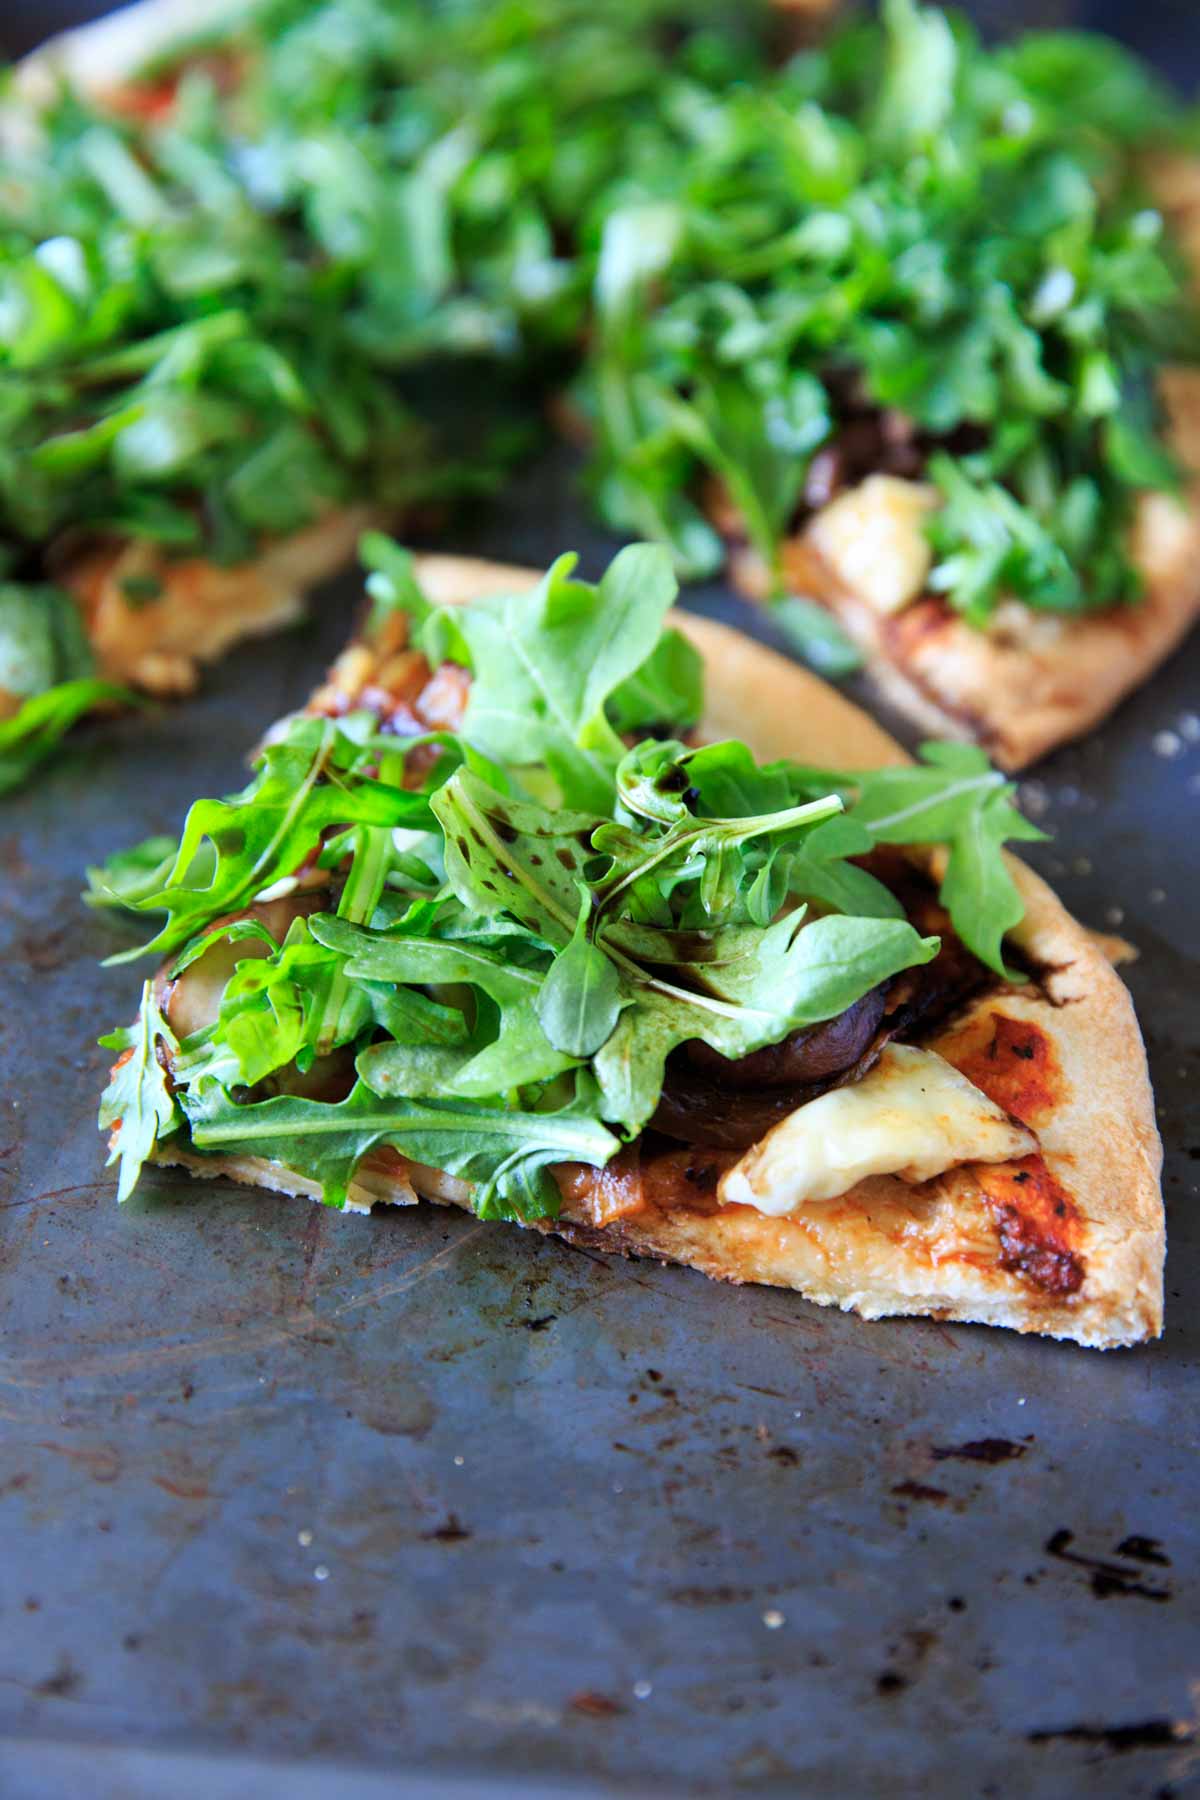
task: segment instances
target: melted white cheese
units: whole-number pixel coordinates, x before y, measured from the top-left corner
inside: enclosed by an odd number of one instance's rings
[[[933,553],[922,526],[937,502],[933,488],[887,475],[874,475],[828,504],[816,516],[809,529],[810,540],[846,590],[883,616],[899,611],[919,595],[927,581]]]
[[[1036,1139],[939,1055],[931,1051],[895,1044],[885,1047],[876,1065],[862,1080],[834,1090],[796,1109],[724,1175],[718,1195],[723,1202],[752,1206],[771,1216],[785,1216],[812,1202],[835,1199],[869,1176],[888,1174],[919,1184],[960,1163],[1004,1161],[1036,1151]]]

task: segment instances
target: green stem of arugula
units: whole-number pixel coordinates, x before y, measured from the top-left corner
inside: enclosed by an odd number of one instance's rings
[[[838,795],[829,796],[776,813],[756,816],[746,820],[705,820],[667,840],[608,892],[601,891],[599,910],[608,910],[627,887],[683,848],[689,848],[705,838],[720,837],[732,845],[754,837],[790,829],[801,824],[814,823],[844,811],[844,803]]]
[[[310,1105],[326,1109],[309,1113],[305,1129],[312,1136],[353,1132],[403,1133],[440,1131],[462,1133],[465,1119],[481,1119],[485,1132],[503,1137],[524,1135],[530,1115],[487,1109],[419,1108],[399,1121],[384,1108],[377,1114],[358,1115],[348,1122],[336,1104],[317,1101]],[[256,1110],[256,1105],[234,1105],[233,1116],[224,1121],[195,1123],[192,1128],[192,1142],[201,1149],[239,1140],[246,1136],[245,1114]],[[589,1119],[555,1120],[553,1114],[539,1115],[545,1142],[573,1149],[605,1129]],[[298,1135],[295,1120],[257,1117],[252,1130],[257,1140]],[[271,1100],[257,1105],[270,1106]]]
[[[382,894],[389,865],[391,832],[389,828],[362,826],[355,830],[351,864],[337,910],[337,917],[356,924],[368,924]],[[344,960],[330,972],[315,1041],[316,1055],[327,1055],[337,1040],[339,1020],[351,985]]]
[[[335,744],[337,733],[333,721],[328,721],[324,728],[321,741],[308,770],[270,840],[251,868],[228,909],[233,910],[253,897],[266,883],[264,879],[280,842],[284,840],[298,814],[303,810],[309,795],[319,780]],[[172,886],[176,875],[186,874],[186,867],[180,868],[181,857],[172,873]],[[189,856],[187,866],[192,862]]]
[[[906,822],[935,806],[940,807],[964,794],[977,789],[996,788],[1005,785],[1007,778],[1001,772],[989,770],[981,774],[966,778],[942,790],[931,799],[918,801],[892,814],[877,818],[856,814],[867,829],[876,833]]]

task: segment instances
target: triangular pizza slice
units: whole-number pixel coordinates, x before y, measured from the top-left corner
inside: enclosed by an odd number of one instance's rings
[[[428,1197],[598,1247],[688,1264],[716,1278],[779,1285],[869,1317],[905,1313],[998,1324],[1108,1348],[1159,1333],[1164,1232],[1157,1138],[1143,1048],[1129,998],[1100,946],[1002,842],[1037,835],[976,747],[933,744],[914,763],[866,716],[813,676],[724,625],[668,613],[675,587],[663,552],[638,545],[621,553],[597,587],[577,580],[564,557],[545,576],[452,558],[412,559],[379,538],[368,545],[372,616],[304,710],[273,728],[242,794],[193,806],[177,850],[164,862],[126,852],[98,883],[99,896],[154,921],[159,973],[146,983],[137,1023],[105,1040],[120,1052],[102,1108],[126,1195],[146,1159],[355,1209]]]

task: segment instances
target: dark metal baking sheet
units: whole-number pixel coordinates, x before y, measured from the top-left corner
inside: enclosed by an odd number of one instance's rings
[[[1043,764],[1028,795],[1057,836],[1032,857],[1086,921],[1125,933],[1142,953],[1128,973],[1146,1032],[1167,1144],[1168,1331],[1156,1347],[1105,1355],[974,1328],[915,1322],[865,1324],[770,1290],[723,1289],[689,1272],[610,1259],[426,1207],[361,1220],[162,1171],[118,1213],[93,1118],[107,1058],[93,1039],[130,1010],[136,972],[96,966],[123,937],[76,902],[82,867],[120,843],[176,825],[190,797],[235,786],[254,733],[303,694],[346,634],[357,592],[350,580],[327,592],[312,625],[233,655],[194,704],[82,736],[46,780],[0,815],[0,1795],[134,1796],[481,1794],[616,1791],[958,1796],[1183,1796],[1199,1770],[1196,1485],[1200,1144],[1196,894],[1200,885],[1200,657],[1194,644],[1090,741]],[[552,456],[458,542],[465,550],[535,562],[573,544],[595,574],[613,547],[585,524],[566,457]],[[710,589],[692,603],[753,630],[750,610]]]

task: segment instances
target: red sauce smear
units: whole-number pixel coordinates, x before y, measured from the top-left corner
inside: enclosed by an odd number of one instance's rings
[[[1082,1221],[1080,1213],[1039,1153],[1003,1164],[978,1166],[974,1173],[997,1229],[1001,1248],[1000,1265],[1051,1295],[1064,1296],[1077,1292],[1084,1282],[1085,1265],[1075,1249]]]
[[[158,123],[166,121],[174,110],[183,78],[189,69],[200,69],[211,78],[219,93],[228,95],[245,73],[246,56],[234,50],[213,49],[193,56],[156,76],[147,76],[106,89],[103,102],[112,113],[132,120]]]
[[[1052,1042],[1037,1025],[994,1011],[990,1016],[992,1035],[990,1041],[959,1056],[952,1043],[943,1053],[970,1081],[1022,1123],[1033,1126],[1061,1103],[1064,1093],[1064,1082]]]
[[[899,661],[904,661],[926,640],[940,635],[954,616],[947,601],[941,595],[925,595],[887,621],[884,630],[885,639]]]

